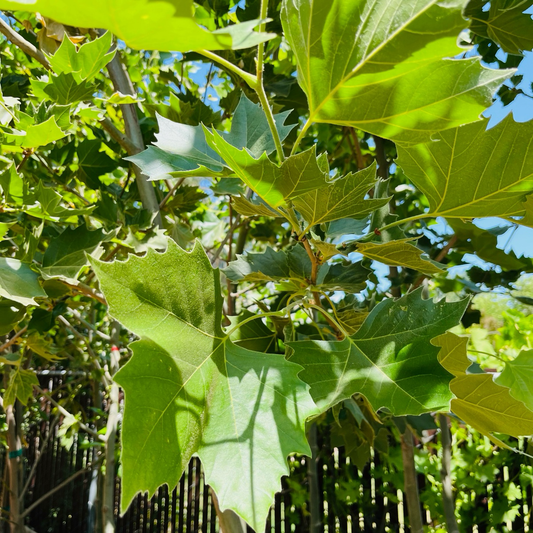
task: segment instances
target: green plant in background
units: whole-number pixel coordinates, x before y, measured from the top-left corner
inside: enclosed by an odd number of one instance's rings
[[[121,426],[122,512],[138,492],[153,493],[163,483],[175,487],[191,457],[197,453],[221,509],[230,509],[260,532],[292,453],[316,455],[316,423],[330,425],[334,445],[342,445],[361,469],[374,452],[386,454],[388,438],[401,440],[401,463],[389,472],[403,472],[411,529],[421,531],[412,437],[420,414],[450,412],[497,444],[509,458],[514,438],[533,434],[529,350],[529,318],[508,310],[498,336],[470,325],[470,295],[494,287],[508,289],[517,281],[515,302],[529,306],[523,274],[533,271],[532,260],[495,248],[499,229],[482,230],[470,221],[496,215],[511,225],[531,226],[533,182],[530,122],[518,123],[510,116],[489,130],[481,114],[497,95],[506,104],[518,94],[515,69],[531,46],[531,20],[521,3],[464,1],[334,0],[232,1],[76,2],[0,0],[0,29],[11,43],[2,46],[0,265],[0,328],[10,472],[19,470],[16,403],[32,406],[34,395],[43,395],[35,371],[46,367],[79,370],[93,390],[97,416],[84,413],[72,402],[58,405],[66,441],[74,430],[90,433],[99,447],[89,468],[102,469],[100,526],[111,532],[120,384],[125,393],[124,421]],[[24,510],[16,475],[10,477],[11,530],[19,531],[31,508]],[[453,279],[445,268],[467,264],[472,252],[489,265]],[[312,532],[321,521],[311,466],[309,512]],[[443,507],[448,530],[457,528],[450,485],[445,485]],[[497,379],[473,365],[467,354],[490,358],[501,372]],[[510,520],[514,507],[500,509],[493,504],[494,524]],[[456,515],[466,524],[471,508],[461,502]],[[442,475],[443,486],[459,474],[449,468]],[[445,415],[439,416],[442,433],[449,433]],[[439,216],[449,224],[443,232],[434,221]],[[509,482],[504,492],[511,501],[515,490]],[[475,446],[493,446],[478,436]]]

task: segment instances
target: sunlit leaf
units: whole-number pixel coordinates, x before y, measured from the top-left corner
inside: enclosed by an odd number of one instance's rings
[[[162,254],[150,251],[142,258],[132,256],[125,262],[104,263],[91,261],[110,306],[110,314],[139,336],[140,340],[132,343],[133,357],[115,377],[125,391],[126,402],[122,436],[122,508],[123,512],[138,491],[147,491],[151,496],[163,482],[175,488],[193,453],[199,454],[207,482],[217,493],[221,508],[232,508],[259,532],[264,529],[267,512],[280,485],[280,476],[288,474],[287,455],[292,452],[310,453],[305,436],[305,420],[316,410],[307,388],[297,377],[300,368],[279,355],[249,351],[234,344],[221,329],[222,301],[218,271],[213,269],[199,244],[188,254],[169,240],[167,251]]]
[[[38,282],[38,275],[32,270],[28,264],[22,262],[17,259],[6,257],[0,257],[0,296],[19,303],[25,306],[32,305],[38,305],[34,298],[43,297],[48,297]]]
[[[294,198],[293,203],[295,207],[302,215],[310,227],[316,224],[320,224],[348,217],[362,218],[389,202],[390,198],[382,199],[364,199],[368,192],[376,183],[376,165],[372,164],[371,166],[359,172],[346,175],[333,181],[324,187],[307,192]]]
[[[504,52],[517,55],[533,49],[533,20],[530,14],[523,13],[527,8],[531,7],[531,2],[527,0],[493,0],[489,2],[482,0],[478,1],[471,1],[465,14],[471,21],[470,28],[474,33],[491,39],[499,44]],[[483,9],[489,3],[489,9]]]
[[[419,414],[445,408],[452,397],[448,386],[452,375],[436,366],[438,349],[429,342],[434,337],[457,325],[468,303],[466,300],[455,302],[421,300],[421,290],[416,290],[397,300],[387,299],[378,304],[370,313],[361,327],[355,334],[340,341],[301,341],[288,343],[295,352],[288,358],[304,367],[299,376],[311,386],[311,393],[318,406],[324,410],[357,393],[364,394],[375,410],[385,407],[396,415]]]
[[[89,3],[84,0],[35,0],[30,3],[23,0],[0,0],[0,9],[39,12],[42,16],[71,26],[83,28],[103,28],[109,30],[132,48],[150,50],[173,51],[182,51],[212,49],[234,49],[250,47],[273,37],[273,34],[252,32],[258,24],[257,19],[211,32],[204,29],[193,18],[193,0],[159,0],[155,3],[150,0],[114,0],[112,4],[105,0],[95,0]]]
[[[296,56],[299,82],[309,99],[310,121],[350,126],[396,141],[422,142],[434,132],[476,121],[485,108],[490,106],[492,93],[513,71],[489,70],[482,67],[477,59],[449,59],[464,51],[457,46],[458,35],[467,25],[461,14],[465,1],[418,0],[411,2],[400,0],[378,0],[371,2],[355,0],[284,0],[282,20],[287,39]]]
[[[487,120],[443,132],[435,136],[434,141],[409,147],[398,146],[399,157],[397,161],[409,179],[427,196],[431,213],[435,216],[466,218],[498,216],[506,217],[524,214],[524,203],[527,195],[533,193],[533,152],[530,148],[533,131],[533,122],[515,123],[511,115],[487,131]]]
[[[515,437],[533,434],[533,413],[520,401],[512,397],[508,388],[495,383],[491,374],[467,374],[467,370],[471,363],[467,356],[466,348],[468,340],[466,337],[459,337],[451,333],[447,333],[433,340],[433,344],[440,348],[439,357],[440,364],[456,377],[450,382],[450,388],[455,397],[451,402],[451,411],[464,421],[502,447],[509,447],[494,435],[494,433],[504,433]]]
[[[533,350],[524,350],[519,353],[517,357],[510,361],[506,361],[505,366],[502,372],[495,380],[496,384],[509,388],[512,397],[524,403],[529,410],[533,411]]]
[[[72,74],[76,82],[80,83],[85,80],[89,80],[95,77],[101,69],[105,67],[114,57],[114,52],[109,52],[112,42],[112,36],[110,32],[106,32],[102,37],[86,43],[77,48],[68,37],[64,37],[61,45],[57,51],[48,58],[54,72],[58,75],[63,73]]]
[[[423,252],[418,248],[406,240],[397,240],[379,244],[370,242],[357,244],[356,251],[369,259],[375,260],[390,266],[397,266],[409,268],[429,275],[442,273],[443,269],[436,264],[422,257]]]

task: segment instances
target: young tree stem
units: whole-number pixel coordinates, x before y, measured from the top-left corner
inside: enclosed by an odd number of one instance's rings
[[[49,70],[52,68],[46,56],[31,43],[22,37],[19,33],[14,30],[0,17],[0,31],[8,40],[19,48],[25,53],[36,60],[44,67]],[[0,13],[5,16],[3,12]]]
[[[442,496],[443,500],[444,513],[447,526],[448,533],[459,533],[459,529],[455,515],[455,507],[453,493],[451,474],[451,457],[452,453],[451,440],[451,435],[448,423],[448,418],[444,413],[439,413],[438,418],[441,431],[442,453],[442,461],[440,473],[443,490]]]
[[[404,470],[404,491],[406,498],[410,528],[412,533],[423,533],[423,529],[417,477],[415,466],[414,457],[414,449],[413,436],[411,430],[407,427],[405,431],[401,436],[401,442],[402,458]]]

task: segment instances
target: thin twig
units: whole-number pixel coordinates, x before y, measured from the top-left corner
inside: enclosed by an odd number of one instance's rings
[[[68,307],[69,312],[80,322],[86,327],[94,332],[94,333],[107,342],[111,342],[111,337],[98,330],[94,325],[87,322],[77,310]]]
[[[235,230],[235,229],[239,227],[242,222],[241,221],[238,215],[235,220],[229,229],[225,237],[217,249],[212,256],[211,261],[213,264],[217,260],[222,251],[224,247]]]
[[[361,170],[365,168],[365,165],[358,138],[357,134],[353,128],[349,128],[351,136],[353,143],[353,149],[356,159],[358,170]]]
[[[63,416],[75,419],[78,426],[84,431],[96,439],[101,441],[105,441],[105,437],[99,434],[95,431],[90,428],[78,419],[63,407],[48,394],[42,390],[38,385],[34,385],[35,390],[54,405]]]
[[[121,109],[125,125],[126,135],[131,142],[127,144],[131,147],[128,151],[129,155],[134,155],[142,151],[145,147],[137,113],[137,109],[135,104],[121,104]],[[144,209],[154,214],[154,221],[157,226],[162,227],[162,221],[159,209],[159,203],[154,188],[152,184],[136,165],[133,167],[139,192]],[[113,59],[107,66],[107,69],[115,90],[124,94],[135,95],[135,91],[130,77],[121,60],[118,49]]]
[[[94,290],[90,287],[80,282],[76,285],[71,284],[67,282],[63,281],[64,284],[68,286],[74,290],[92,298],[105,305],[107,305],[107,302],[104,296]]]
[[[80,340],[83,341],[87,348],[87,350],[92,359],[96,361],[97,357],[89,343],[87,339],[70,324],[70,322],[61,315],[58,315],[58,320],[70,331]]]
[[[0,353],[4,352],[5,350],[15,343],[17,339],[27,331],[28,327],[27,325],[20,330],[8,341],[4,344],[0,346]]]
[[[186,178],[180,178],[171,188],[167,194],[163,199],[159,205],[159,209],[161,210],[172,196],[176,190],[176,189],[182,185]]]
[[[51,69],[50,63],[44,54],[31,43],[22,37],[19,33],[14,30],[0,17],[0,32],[12,43],[21,49],[25,53],[33,58],[47,69]]]

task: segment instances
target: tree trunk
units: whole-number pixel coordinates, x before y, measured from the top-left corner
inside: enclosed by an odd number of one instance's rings
[[[406,498],[410,528],[412,533],[423,533],[423,528],[417,478],[414,459],[413,435],[410,429],[406,428],[405,432],[401,435],[401,444],[404,475],[404,491]]]
[[[443,505],[446,524],[448,533],[459,533],[459,528],[456,520],[451,474],[451,434],[449,429],[447,416],[441,413],[438,417],[441,430],[442,440],[442,452],[441,479],[443,487]]]
[[[5,410],[6,414],[6,420],[8,427],[7,438],[9,451],[8,454],[9,478],[9,494],[10,516],[10,533],[24,533],[23,519],[21,517],[21,507],[19,499],[20,487],[19,483],[20,477],[21,453],[22,449],[16,426],[15,410],[13,405],[8,405]]]
[[[319,447],[318,449],[317,428],[316,423],[312,423],[309,428],[308,439],[312,453],[312,457],[308,460],[307,475],[309,487],[309,498],[310,526],[309,533],[320,533],[323,531],[321,503],[318,473],[318,466],[317,464]]]
[[[120,325],[115,321],[112,328],[113,332],[113,343],[110,355],[110,366],[107,380],[110,381],[108,418],[106,431],[105,452],[106,465],[103,486],[102,516],[103,520],[103,533],[115,533],[114,513],[115,495],[115,459],[116,439],[119,411],[119,387],[113,380],[112,376],[118,371],[120,354],[119,350],[117,346],[120,328]]]

